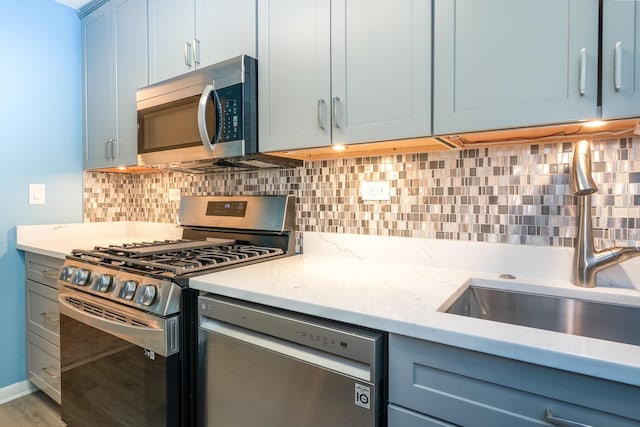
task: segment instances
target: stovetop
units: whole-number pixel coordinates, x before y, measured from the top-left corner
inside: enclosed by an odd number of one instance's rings
[[[130,243],[108,246],[97,246],[90,250],[77,249],[67,256],[59,276],[58,284],[71,292],[90,294],[91,304],[106,300],[162,316],[168,316],[180,313],[182,288],[188,286],[188,280],[192,276],[295,254],[295,209],[293,196],[191,196],[182,198],[178,214],[178,223],[183,229],[182,239]]]
[[[215,238],[200,240],[170,240],[149,242],[129,243],[104,247],[97,246],[92,250],[74,250],[71,256],[79,260],[83,260],[95,265],[108,266],[130,272],[160,278],[173,278],[187,274],[226,267],[232,265],[278,256],[284,253],[282,249],[249,244],[236,243],[235,240]]]

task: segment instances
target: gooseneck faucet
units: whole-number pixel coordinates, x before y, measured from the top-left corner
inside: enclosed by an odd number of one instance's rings
[[[574,285],[584,287],[595,287],[596,281],[596,274],[600,271],[625,260],[640,256],[640,249],[636,247],[615,247],[598,250],[594,249],[594,244],[591,211],[591,195],[597,192],[597,188],[592,176],[591,148],[589,140],[582,140],[575,143],[572,167],[572,173],[574,192],[578,199],[577,224],[578,228],[574,254],[572,273],[572,281]]]

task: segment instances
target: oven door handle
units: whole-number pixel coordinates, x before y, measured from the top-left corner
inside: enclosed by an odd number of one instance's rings
[[[113,304],[90,295],[86,295],[60,286],[58,300],[60,313],[92,327],[165,357],[177,353],[179,349],[179,316],[164,318],[150,315],[138,310],[119,307]],[[61,334],[65,333],[62,326]]]
[[[202,316],[200,322],[201,332],[214,333],[259,347],[311,364],[368,382],[371,381],[370,367],[366,364],[311,348],[230,324]]]

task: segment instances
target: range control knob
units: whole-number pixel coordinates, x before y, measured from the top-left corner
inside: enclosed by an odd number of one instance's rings
[[[63,266],[60,272],[59,276],[59,280],[70,282],[73,276],[74,270],[75,272],[75,267],[71,266]]]
[[[94,282],[93,289],[99,292],[107,292],[111,286],[113,282],[113,275],[109,274],[100,274],[95,277]]]
[[[137,281],[133,280],[125,280],[122,284],[118,297],[125,300],[132,300],[134,296],[138,283]]]
[[[136,301],[139,304],[146,306],[150,306],[154,301],[156,297],[157,293],[157,288],[153,285],[145,285],[141,286],[141,290],[138,294]]]
[[[89,281],[91,274],[90,270],[85,269],[81,268],[77,268],[74,272],[71,279],[71,283],[72,283],[79,286],[85,286],[89,284]]]

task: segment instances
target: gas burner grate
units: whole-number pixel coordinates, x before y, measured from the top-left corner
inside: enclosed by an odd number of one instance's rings
[[[72,254],[81,259],[101,265],[108,265],[139,273],[151,273],[168,277],[174,277],[190,273],[228,266],[276,256],[284,254],[283,249],[251,245],[238,244],[231,240],[217,239],[209,240],[182,240],[147,242],[105,247],[96,247],[92,250],[74,250]]]

